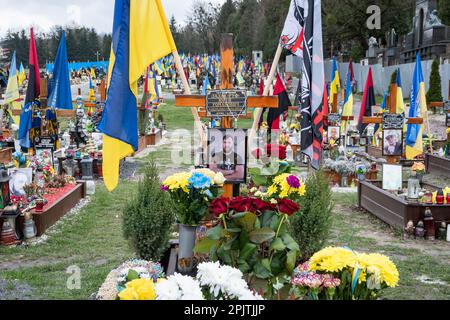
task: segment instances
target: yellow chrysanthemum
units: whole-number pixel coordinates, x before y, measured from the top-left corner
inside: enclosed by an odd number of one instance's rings
[[[385,283],[388,287],[393,287],[397,286],[399,279],[399,273],[394,263],[386,256],[378,253],[366,254],[358,254],[357,257],[358,262],[361,268],[364,268],[369,274],[371,270],[379,270],[381,274],[381,281]]]
[[[272,192],[277,187],[277,191],[273,192],[273,194],[277,192],[279,187],[280,193],[279,195],[281,199],[289,197],[291,195],[298,194],[302,197],[304,195],[306,191],[306,187],[304,183],[299,179],[300,181],[300,187],[298,188],[294,188],[290,186],[287,179],[291,176],[293,175],[289,174],[282,174],[274,178],[274,180],[273,185],[268,189],[272,188]],[[269,194],[270,196],[270,191]]]
[[[344,248],[328,247],[313,255],[313,256],[310,260],[310,269],[313,271],[332,272],[336,272],[341,271],[346,268],[351,268],[352,270],[355,266],[357,261],[355,252]]]
[[[271,196],[278,192],[278,189],[276,185],[273,185],[269,187],[267,193],[268,196]]]
[[[126,284],[126,289],[119,294],[119,298],[122,300],[156,300],[156,294],[153,281],[150,279],[138,279],[130,282]]]
[[[184,192],[189,193],[189,183],[188,181],[191,176],[191,172],[184,172],[182,173],[177,173],[173,175],[168,177],[163,183],[164,186],[168,187],[170,191],[174,191],[178,189],[182,189]]]

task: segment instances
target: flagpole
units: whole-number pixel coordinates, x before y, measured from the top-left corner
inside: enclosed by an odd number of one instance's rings
[[[186,95],[191,95],[191,92],[189,84],[183,69],[181,59],[177,50],[176,50],[172,53],[174,58],[174,59],[177,70],[180,75],[185,92]],[[194,120],[195,126],[200,136],[201,142],[203,146],[206,141],[204,135],[204,133],[201,122],[200,116],[199,116],[197,108],[193,107],[191,110]]]
[[[274,79],[279,61],[282,53],[282,48],[281,44],[279,44],[272,64],[267,83],[266,84],[264,89],[263,96],[268,96],[270,90],[270,86]],[[252,141],[252,138],[256,132],[262,112],[263,112],[263,108],[258,108],[255,116],[252,128],[250,134],[250,141]]]

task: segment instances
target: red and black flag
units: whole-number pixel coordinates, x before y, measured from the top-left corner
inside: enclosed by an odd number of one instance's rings
[[[283,117],[284,121],[287,117],[289,109],[289,106],[291,106],[291,102],[282,79],[278,73],[276,83],[274,89],[273,95],[278,95],[279,104],[277,109],[271,108],[269,111],[267,120],[269,128],[272,130],[280,130],[280,117],[284,116]]]
[[[375,95],[373,83],[372,70],[370,66],[365,86],[363,97],[361,104],[361,107],[359,115],[358,125],[358,129],[361,135],[369,124],[363,124],[363,117],[365,116],[369,117],[372,116],[372,106],[376,105]]]
[[[302,116],[301,125],[301,145],[302,153],[309,157],[312,168],[319,170],[323,148],[323,106],[325,77],[323,57],[322,23],[321,10],[321,0],[304,0],[302,3],[304,15],[303,75],[302,76],[300,106]]]
[[[28,85],[26,95],[25,104],[32,102],[36,99],[38,99],[40,95],[40,72],[37,53],[35,40],[34,36],[33,27],[30,30],[30,39],[29,62],[29,70]]]

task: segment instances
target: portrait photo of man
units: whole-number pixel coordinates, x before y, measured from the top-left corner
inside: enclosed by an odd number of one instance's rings
[[[209,156],[208,165],[211,170],[215,172],[221,172],[226,178],[227,182],[236,183],[245,182],[246,174],[246,130],[224,129],[209,129]]]
[[[383,133],[383,155],[386,156],[401,156],[403,152],[402,141],[402,130],[384,130]]]
[[[332,139],[335,143],[340,137],[340,127],[332,127],[330,126],[328,130],[328,141],[329,143]]]

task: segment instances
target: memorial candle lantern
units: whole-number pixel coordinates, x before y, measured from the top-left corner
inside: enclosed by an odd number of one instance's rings
[[[426,192],[424,196],[424,203],[429,204],[433,204],[433,194],[430,192]]]
[[[0,199],[0,209],[3,209],[9,205],[10,201],[10,193],[9,182],[10,178],[4,165],[2,164],[0,167],[0,186],[1,190]]]
[[[44,204],[44,199],[41,198],[36,200],[36,204],[35,211],[39,213],[42,213],[43,212]]]
[[[434,219],[431,212],[430,208],[426,208],[425,212],[424,223],[425,230],[426,234],[426,239],[429,240],[435,240],[435,226]]]
[[[419,193],[421,189],[419,180],[417,179],[416,175],[412,175],[408,180],[408,198],[413,200],[417,200],[419,197]]]
[[[437,192],[436,199],[436,203],[440,205],[443,205],[444,203],[444,194],[442,189],[439,189]]]
[[[81,168],[82,176],[82,180],[93,180],[93,159],[86,155],[81,161]]]

